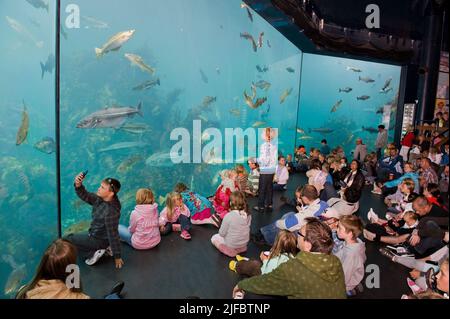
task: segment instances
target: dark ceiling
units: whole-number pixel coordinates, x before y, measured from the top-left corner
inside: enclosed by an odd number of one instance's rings
[[[370,4],[378,4],[380,11],[380,28],[368,30],[375,34],[386,36],[393,36],[408,41],[412,39],[419,43],[424,40],[427,26],[427,16],[433,13],[447,10],[446,6],[447,0],[306,0],[307,6],[315,12],[325,23],[339,27],[367,31],[365,23],[366,17],[371,13],[366,13],[366,7]],[[302,19],[302,8],[303,0],[244,0],[254,10],[282,33],[287,38],[305,52],[325,53],[335,55],[345,52],[350,55],[360,56],[364,59],[384,59],[404,63],[418,56],[417,46],[409,52],[403,51],[398,54],[388,47],[378,52],[367,47],[362,50],[349,48],[344,45],[338,45],[335,49],[330,41],[321,41],[320,36],[305,28],[305,24],[299,23]],[[444,27],[444,48],[447,48],[448,18]]]

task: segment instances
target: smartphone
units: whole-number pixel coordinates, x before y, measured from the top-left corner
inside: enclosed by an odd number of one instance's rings
[[[83,172],[82,171],[83,178],[88,174],[88,170],[87,170]]]

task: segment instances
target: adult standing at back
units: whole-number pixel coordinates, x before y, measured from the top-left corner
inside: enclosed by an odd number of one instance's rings
[[[265,141],[261,146],[259,155],[258,162],[260,169],[259,184],[259,188],[258,205],[253,208],[257,211],[262,212],[266,209],[271,211],[273,202],[273,181],[277,163],[278,154],[278,150],[277,145],[273,144],[272,141],[275,137],[275,130],[269,127],[264,130],[263,137]]]
[[[383,158],[382,157],[382,150],[386,148],[388,140],[388,133],[383,124],[382,124],[378,126],[378,133],[375,145],[377,152],[377,159]]]

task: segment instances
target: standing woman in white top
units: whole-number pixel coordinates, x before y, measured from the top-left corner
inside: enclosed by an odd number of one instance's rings
[[[253,208],[257,211],[262,212],[266,209],[271,211],[273,202],[273,181],[277,163],[277,159],[278,153],[277,145],[273,144],[272,141],[275,137],[275,132],[276,131],[269,127],[265,128],[263,137],[265,141],[260,148],[260,152],[259,157],[257,161],[260,167],[259,188],[258,205]]]

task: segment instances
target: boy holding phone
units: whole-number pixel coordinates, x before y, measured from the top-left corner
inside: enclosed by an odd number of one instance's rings
[[[121,268],[124,263],[121,257],[121,249],[118,228],[120,216],[121,205],[117,195],[120,189],[121,185],[119,181],[113,178],[107,178],[102,181],[98,189],[96,194],[88,192],[82,184],[86,176],[87,170],[77,175],[74,182],[75,191],[79,198],[92,206],[92,221],[88,233],[83,233],[69,234],[65,239],[74,244],[87,259],[85,261],[87,265],[94,265],[105,253],[114,257],[116,268]]]

